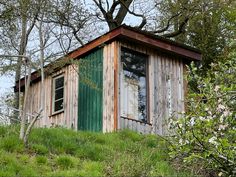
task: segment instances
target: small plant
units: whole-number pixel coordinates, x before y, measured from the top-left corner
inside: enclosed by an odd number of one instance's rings
[[[31,147],[31,148],[35,153],[40,155],[44,155],[48,153],[48,149],[43,145],[39,144],[33,144]]]
[[[69,156],[59,156],[56,160],[56,164],[60,167],[58,168],[67,169],[72,168],[74,164],[72,160]]]
[[[65,142],[63,146],[65,150],[65,153],[68,154],[74,155],[76,152],[79,146],[77,145],[75,141],[71,140],[66,142]]]
[[[40,165],[45,164],[47,164],[47,158],[44,156],[37,156],[36,159],[36,163]]]

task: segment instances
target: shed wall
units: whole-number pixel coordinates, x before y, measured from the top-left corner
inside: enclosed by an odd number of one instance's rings
[[[118,129],[123,129],[127,128],[133,130],[143,133],[166,134],[168,133],[167,127],[168,125],[168,118],[174,115],[178,116],[178,113],[184,111],[184,84],[183,71],[184,65],[183,60],[177,57],[171,56],[146,47],[141,45],[128,44],[123,42],[118,46],[120,47],[122,46],[145,54],[149,56],[148,60],[148,94],[149,116],[149,124],[142,123],[134,120],[125,119],[120,117],[118,124]]]
[[[78,106],[78,79],[77,66],[75,65],[69,65],[56,72],[51,75],[46,77],[44,85],[45,85],[45,97],[46,97],[44,109],[45,109],[45,114],[46,116],[40,119],[36,122],[36,126],[41,127],[61,126],[70,128],[77,129],[77,122],[78,118],[77,114]],[[52,112],[52,78],[57,75],[60,75],[58,74],[63,74],[65,83],[64,88],[64,111],[60,113],[53,115]],[[40,98],[41,94],[41,82],[39,82],[32,84],[32,85],[29,89],[29,95],[27,103],[27,112],[31,114],[36,113],[40,110],[41,104]]]
[[[102,116],[102,132],[110,132],[116,130],[126,129],[126,128],[143,133],[166,134],[167,132],[167,119],[171,116],[183,111],[184,109],[184,88],[185,86],[183,76],[184,64],[182,59],[165,54],[141,45],[137,45],[123,42],[114,41],[114,42],[107,44],[103,47],[103,73]],[[134,120],[125,119],[120,117],[119,109],[120,105],[119,98],[119,74],[120,52],[121,46],[143,53],[149,56],[148,69],[148,80],[149,86],[148,90],[149,118],[149,124],[142,123]],[[56,72],[51,76],[47,76],[45,80],[46,96],[45,111],[46,109],[46,117],[41,119],[36,122],[36,126],[44,126],[49,127],[53,125],[58,125],[76,129],[78,124],[78,75],[77,66],[73,65],[69,65]],[[61,73],[65,75],[64,112],[52,116],[52,77]],[[40,94],[41,81],[32,85],[29,90],[29,97],[27,111],[29,113],[39,112],[40,107]]]
[[[102,131],[103,114],[102,112],[103,104],[102,100],[103,88],[103,47],[92,52],[88,55],[80,60],[79,71],[79,86],[78,93],[79,97],[78,102],[78,130],[95,131]]]
[[[117,57],[116,51],[117,53],[118,44],[117,42],[113,42],[104,46],[103,55],[104,53],[103,66],[103,132],[110,132],[114,131],[115,127],[114,112],[115,114],[115,101],[114,103],[115,95],[114,89],[115,87],[115,78],[114,80],[115,74],[114,75],[115,67],[115,62],[114,62],[116,55]]]

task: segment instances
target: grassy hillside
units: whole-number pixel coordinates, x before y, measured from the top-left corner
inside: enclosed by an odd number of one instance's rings
[[[128,131],[124,131],[117,133],[111,133],[107,134],[86,132],[77,132],[70,130],[60,128],[44,129],[34,129],[30,137],[28,148],[24,148],[23,144],[18,139],[19,128],[15,127],[0,127],[0,176],[85,176],[168,176],[175,177],[180,176],[192,176],[192,175],[182,170],[179,172],[172,168],[168,160],[167,152],[165,144],[162,140],[155,136],[148,135],[147,136]]]

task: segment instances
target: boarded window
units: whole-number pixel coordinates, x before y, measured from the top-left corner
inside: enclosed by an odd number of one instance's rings
[[[57,113],[63,110],[64,94],[64,76],[60,75],[61,76],[58,76],[54,78],[53,79],[53,100],[52,98],[53,102],[53,113]]]
[[[146,79],[147,73],[147,62],[148,56],[134,51],[123,48],[122,47],[121,54],[121,68],[120,83],[120,87],[121,117],[124,117],[133,119],[138,120],[143,122],[147,122],[147,77]]]

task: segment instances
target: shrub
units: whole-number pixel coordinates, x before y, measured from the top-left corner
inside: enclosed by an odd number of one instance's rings
[[[196,159],[198,159],[198,163],[209,169],[217,171],[219,175],[223,175],[232,176],[236,175],[236,131],[236,78],[236,54],[225,62],[220,62],[212,66],[205,77],[198,75],[196,67],[192,65],[188,80],[197,82],[198,88],[198,92],[189,89],[187,108],[188,112],[182,114],[182,118],[175,120],[170,124],[176,133],[173,140],[171,148],[172,149],[171,156],[174,157],[183,158],[184,162],[189,163],[193,162],[196,163]]]

